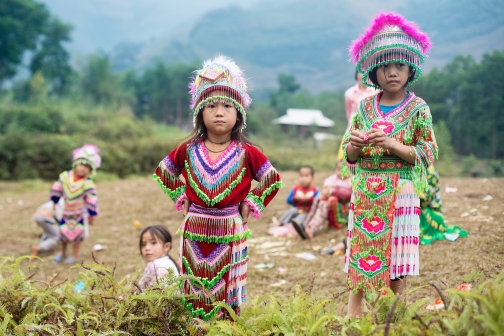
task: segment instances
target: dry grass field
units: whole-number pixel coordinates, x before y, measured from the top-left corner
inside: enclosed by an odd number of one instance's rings
[[[442,288],[457,286],[474,270],[481,272],[487,277],[493,277],[504,268],[504,179],[475,179],[441,178],[442,194],[445,215],[449,223],[455,223],[470,232],[470,236],[451,243],[444,241],[421,247],[421,276],[408,278],[408,285],[410,289],[425,285],[431,281],[437,282]],[[277,238],[267,235],[272,216],[279,216],[286,208],[285,200],[290,188],[296,181],[297,172],[286,172],[282,174],[285,185],[276,198],[263,213],[260,220],[251,219],[250,224],[253,234],[250,244],[250,258],[247,289],[249,297],[275,291],[288,294],[297,282],[307,288],[313,280],[313,292],[322,296],[330,296],[345,289],[345,278],[342,256],[320,256],[312,249],[317,246],[326,246],[335,240],[340,241],[346,233],[342,231],[326,230],[311,241],[302,241],[299,237]],[[90,238],[83,243],[81,257],[90,262],[93,245],[98,244],[107,245],[107,250],[95,253],[98,260],[110,265],[117,263],[116,277],[135,276],[143,270],[144,263],[139,253],[138,244],[140,229],[148,225],[165,224],[174,235],[182,220],[182,215],[176,212],[170,199],[162,193],[156,182],[146,177],[98,184],[99,199],[101,210],[97,225],[90,228]],[[30,246],[38,242],[42,231],[32,221],[31,216],[37,207],[48,199],[50,184],[41,182],[0,182],[0,256],[16,257],[29,254]],[[58,279],[74,281],[79,277],[79,267],[72,268],[67,265],[52,265],[54,253],[32,263],[38,270],[37,277],[50,278],[59,272]],[[408,299],[413,300],[423,296],[437,296],[430,286],[410,292]],[[295,255],[301,252],[307,252],[317,255],[317,259],[310,261],[299,259]],[[258,263],[275,263],[274,268],[265,270],[253,268]],[[177,258],[179,241],[176,236],[170,256]],[[329,173],[317,173],[315,182],[318,187]],[[459,188],[456,193],[444,193],[446,186]],[[138,229],[132,225],[138,219],[143,225]],[[486,201],[482,199],[489,194],[494,199]],[[279,272],[279,268],[286,269],[285,273]]]

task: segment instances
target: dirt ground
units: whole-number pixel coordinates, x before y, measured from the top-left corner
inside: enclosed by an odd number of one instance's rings
[[[477,179],[441,178],[443,208],[446,219],[451,224],[457,224],[470,232],[470,236],[453,242],[441,241],[420,248],[421,276],[408,278],[408,285],[410,289],[425,285],[430,281],[437,281],[442,288],[457,286],[473,270],[481,271],[486,277],[493,277],[504,268],[504,179]],[[310,241],[302,241],[299,237],[277,238],[267,235],[272,216],[279,217],[287,208],[285,200],[290,188],[296,181],[297,173],[285,171],[282,175],[285,186],[264,212],[260,220],[251,219],[250,223],[253,233],[249,248],[250,258],[247,288],[249,297],[276,291],[287,295],[298,282],[307,289],[314,278],[313,293],[323,296],[330,296],[345,290],[346,276],[343,272],[343,256],[318,256],[313,247],[331,245],[331,241],[341,241],[345,234],[344,230],[336,231],[329,228]],[[99,183],[98,188],[101,212],[96,225],[90,228],[90,238],[83,243],[81,257],[91,262],[91,252],[95,244],[106,245],[107,249],[96,254],[98,260],[111,265],[117,263],[116,277],[134,276],[143,270],[144,262],[139,254],[138,243],[140,230],[147,225],[165,224],[174,235],[182,221],[181,213],[176,212],[170,199],[163,194],[157,183],[147,177],[134,179]],[[42,231],[33,222],[31,217],[36,208],[48,199],[50,184],[25,182],[18,183],[0,182],[0,256],[16,257],[29,254],[30,246],[38,242]],[[34,263],[38,269],[38,277],[49,278],[58,273],[61,280],[68,278],[73,281],[78,278],[79,268],[71,268],[67,265],[53,265],[52,260],[56,252]],[[429,286],[412,292],[407,299],[411,300],[425,296],[437,296]],[[308,261],[294,256],[302,251],[317,255],[316,260]],[[178,258],[179,240],[176,236],[170,256]],[[323,179],[331,173],[317,173],[315,185],[321,186]],[[274,263],[274,269],[258,269],[253,267],[261,263]],[[446,186],[459,189],[453,193],[445,193]],[[135,219],[142,223],[141,229],[133,226]],[[483,201],[486,195],[491,195],[494,199]]]

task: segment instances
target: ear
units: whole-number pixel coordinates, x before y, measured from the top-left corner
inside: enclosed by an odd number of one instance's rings
[[[172,243],[168,242],[164,244],[164,250],[165,254],[169,252],[171,249],[171,244]]]

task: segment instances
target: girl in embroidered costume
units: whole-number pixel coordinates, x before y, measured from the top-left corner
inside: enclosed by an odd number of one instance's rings
[[[85,216],[89,215],[89,224],[95,224],[95,218],[98,213],[96,190],[95,184],[92,178],[101,164],[101,159],[98,153],[98,148],[93,145],[85,145],[73,151],[73,159],[72,170],[62,172],[57,180],[52,187],[51,192],[51,199],[54,203],[55,208],[60,198],[64,197],[64,208],[62,217],[60,223],[60,235],[62,243],[62,252],[53,259],[53,263],[60,263],[66,257],[66,250],[68,243],[73,243],[73,251],[72,256],[66,258],[65,262],[69,264],[74,263],[78,259],[79,249],[81,243],[85,237]]]
[[[417,80],[421,74],[420,66],[430,46],[429,38],[412,23],[394,13],[382,13],[376,17],[368,31],[351,45],[351,53],[365,84],[383,90],[377,94],[361,101],[350,128],[344,136],[343,145],[346,166],[344,170],[352,175],[353,191],[350,208],[345,269],[348,274],[348,285],[351,290],[348,310],[350,314],[360,315],[363,295],[386,286],[400,294],[404,288],[403,283],[406,275],[419,275],[419,225],[420,203],[418,194],[427,188],[426,172],[438,153],[432,126],[432,118],[427,104],[413,93],[406,90],[407,85]]]
[[[180,229],[182,273],[198,277],[205,288],[195,281],[185,281],[181,290],[197,297],[185,303],[192,312],[193,316],[208,319],[217,313],[222,314],[221,309],[213,305],[212,295],[217,301],[228,303],[238,313],[240,304],[246,299],[247,239],[250,235],[247,223],[249,214],[259,219],[260,213],[276,194],[281,185],[280,177],[265,156],[245,138],[242,132],[246,125],[246,110],[251,102],[241,69],[231,60],[222,55],[205,62],[202,69],[195,71],[194,81],[189,86],[192,97],[191,106],[194,113],[194,129],[189,140],[169,154],[157,167],[154,176],[165,193],[171,197],[177,210],[183,210],[185,219]],[[252,179],[260,183],[251,191]],[[182,174],[185,184],[180,178]]]

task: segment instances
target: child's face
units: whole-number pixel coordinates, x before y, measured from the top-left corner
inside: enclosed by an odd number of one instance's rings
[[[74,170],[75,174],[79,177],[86,177],[90,174],[92,169],[91,168],[90,166],[82,164],[78,164],[75,168]]]
[[[202,111],[203,115],[203,121],[206,127],[208,132],[215,135],[221,135],[230,133],[237,121],[237,110],[231,102],[227,101],[222,102],[210,102],[206,104]],[[211,96],[225,95],[223,91],[214,91]]]
[[[377,68],[377,80],[381,88],[385,91],[393,93],[404,89],[410,75],[410,69],[408,64],[400,62],[396,63],[392,62],[381,66]]]
[[[311,184],[313,180],[313,176],[310,169],[305,167],[306,168],[301,168],[299,172],[299,182],[301,186],[306,188],[307,187],[311,186]]]
[[[147,231],[143,234],[142,238],[141,251],[143,257],[146,262],[150,262],[154,260],[158,259],[166,255],[169,251],[171,247],[171,243],[163,244],[161,240]]]
[[[329,185],[324,185],[322,191],[322,195],[325,197],[329,197],[331,193],[332,189],[333,188]]]

